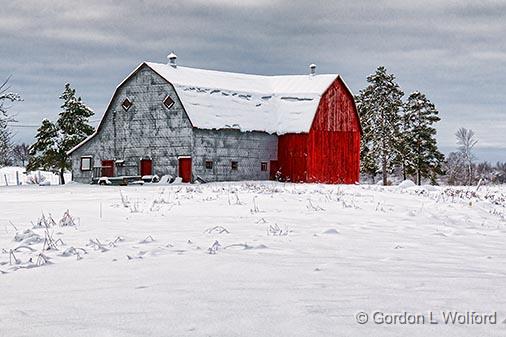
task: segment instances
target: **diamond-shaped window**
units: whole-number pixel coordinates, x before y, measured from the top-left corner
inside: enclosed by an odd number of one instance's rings
[[[128,111],[133,104],[128,98],[125,98],[125,99],[122,103],[121,105],[124,110],[127,111]]]
[[[163,104],[167,107],[165,108],[170,109],[174,104],[175,103],[171,97],[167,95],[163,102]]]

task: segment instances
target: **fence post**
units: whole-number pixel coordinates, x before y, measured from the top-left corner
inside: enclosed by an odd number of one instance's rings
[[[16,185],[20,185],[19,176],[19,171],[16,171]]]
[[[4,174],[5,185],[8,186],[8,183],[7,176],[8,175]]]

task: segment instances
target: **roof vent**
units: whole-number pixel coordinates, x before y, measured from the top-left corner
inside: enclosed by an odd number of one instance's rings
[[[169,61],[168,65],[169,65],[175,68],[177,67],[176,63],[177,55],[173,52],[171,52],[167,57],[167,58]]]
[[[310,75],[315,75],[316,73],[316,66],[315,64],[311,64],[309,65],[310,71]]]

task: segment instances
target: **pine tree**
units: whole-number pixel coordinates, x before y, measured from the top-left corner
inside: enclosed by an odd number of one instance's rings
[[[360,152],[361,159],[360,164],[361,168],[360,168],[363,173],[370,175],[373,183],[375,182],[375,178],[377,174],[379,169],[372,152],[369,147],[369,146],[365,141],[361,140],[361,154]]]
[[[412,174],[415,170],[414,157],[414,149],[410,143],[409,125],[407,122],[406,118],[402,118],[401,128],[401,132],[398,141],[397,148],[397,152],[398,156],[395,160],[395,165],[400,167],[401,172],[404,180],[408,179],[408,175]]]
[[[394,74],[388,74],[385,67],[379,66],[375,73],[367,77],[368,86],[363,90],[361,90],[357,100],[357,105],[363,129],[362,156],[361,160],[366,164],[361,167],[371,172],[378,167],[382,174],[383,185],[387,185],[388,174],[392,168],[398,155],[397,150],[398,140],[400,136],[400,132],[401,120],[399,112],[402,105],[402,97],[404,94],[396,82]]]
[[[432,125],[439,122],[438,111],[433,103],[422,93],[415,91],[408,98],[404,105],[404,109],[402,133],[399,149],[403,169],[406,174],[412,174],[416,175],[416,182],[420,186],[422,178],[431,178],[431,182],[435,183],[436,176],[442,174],[442,167],[444,160],[444,155],[437,149],[437,142],[435,138],[436,130]]]
[[[57,144],[58,132],[56,125],[47,119],[44,119],[41,126],[38,128],[35,143],[30,146],[29,149],[30,158],[26,168],[29,171],[34,171],[40,169],[49,170],[55,170],[57,166],[59,152]]]
[[[57,122],[53,123],[48,120],[44,120],[41,127],[38,130],[36,141],[30,148],[30,153],[31,157],[26,170],[32,170],[40,168],[58,171],[60,176],[60,183],[65,184],[64,174],[65,170],[71,169],[71,163],[66,153],[94,132],[94,128],[89,123],[89,118],[94,115],[93,111],[83,103],[81,97],[77,97],[74,89],[67,82],[63,93],[59,98],[63,101]]]
[[[362,101],[362,96],[360,95],[355,96],[355,101],[357,105],[359,111],[363,135],[361,138],[360,167],[360,171],[365,174],[370,176],[374,184],[376,175],[379,171],[376,161],[370,148],[371,122],[370,120],[371,114],[369,114],[365,111],[365,107],[367,102]]]
[[[61,106],[62,110],[57,121],[57,126],[61,133],[62,137],[60,147],[64,149],[67,152],[80,143],[81,141],[94,132],[94,128],[89,123],[89,118],[94,115],[93,111],[83,103],[81,97],[76,97],[75,89],[71,88],[70,84],[66,83],[64,92],[59,98],[65,102]]]

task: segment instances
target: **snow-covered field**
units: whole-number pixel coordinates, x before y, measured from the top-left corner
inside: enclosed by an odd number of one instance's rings
[[[0,167],[0,186],[24,185],[27,184],[37,184],[41,182],[46,184],[55,185],[59,185],[59,176],[51,172],[44,171],[26,172],[25,167]],[[71,181],[71,174],[66,172],[65,177],[66,181]]]
[[[243,182],[199,185],[118,187],[77,185],[55,186],[10,186],[0,188],[0,336],[375,336],[506,336],[506,188],[435,188],[285,184],[270,182]],[[497,313],[497,324],[443,324],[441,314],[448,311]],[[430,311],[440,323],[411,325],[374,323],[375,312],[420,314],[427,318]],[[357,324],[356,314],[363,311],[370,317],[366,324]],[[60,221],[68,209],[70,216]]]

